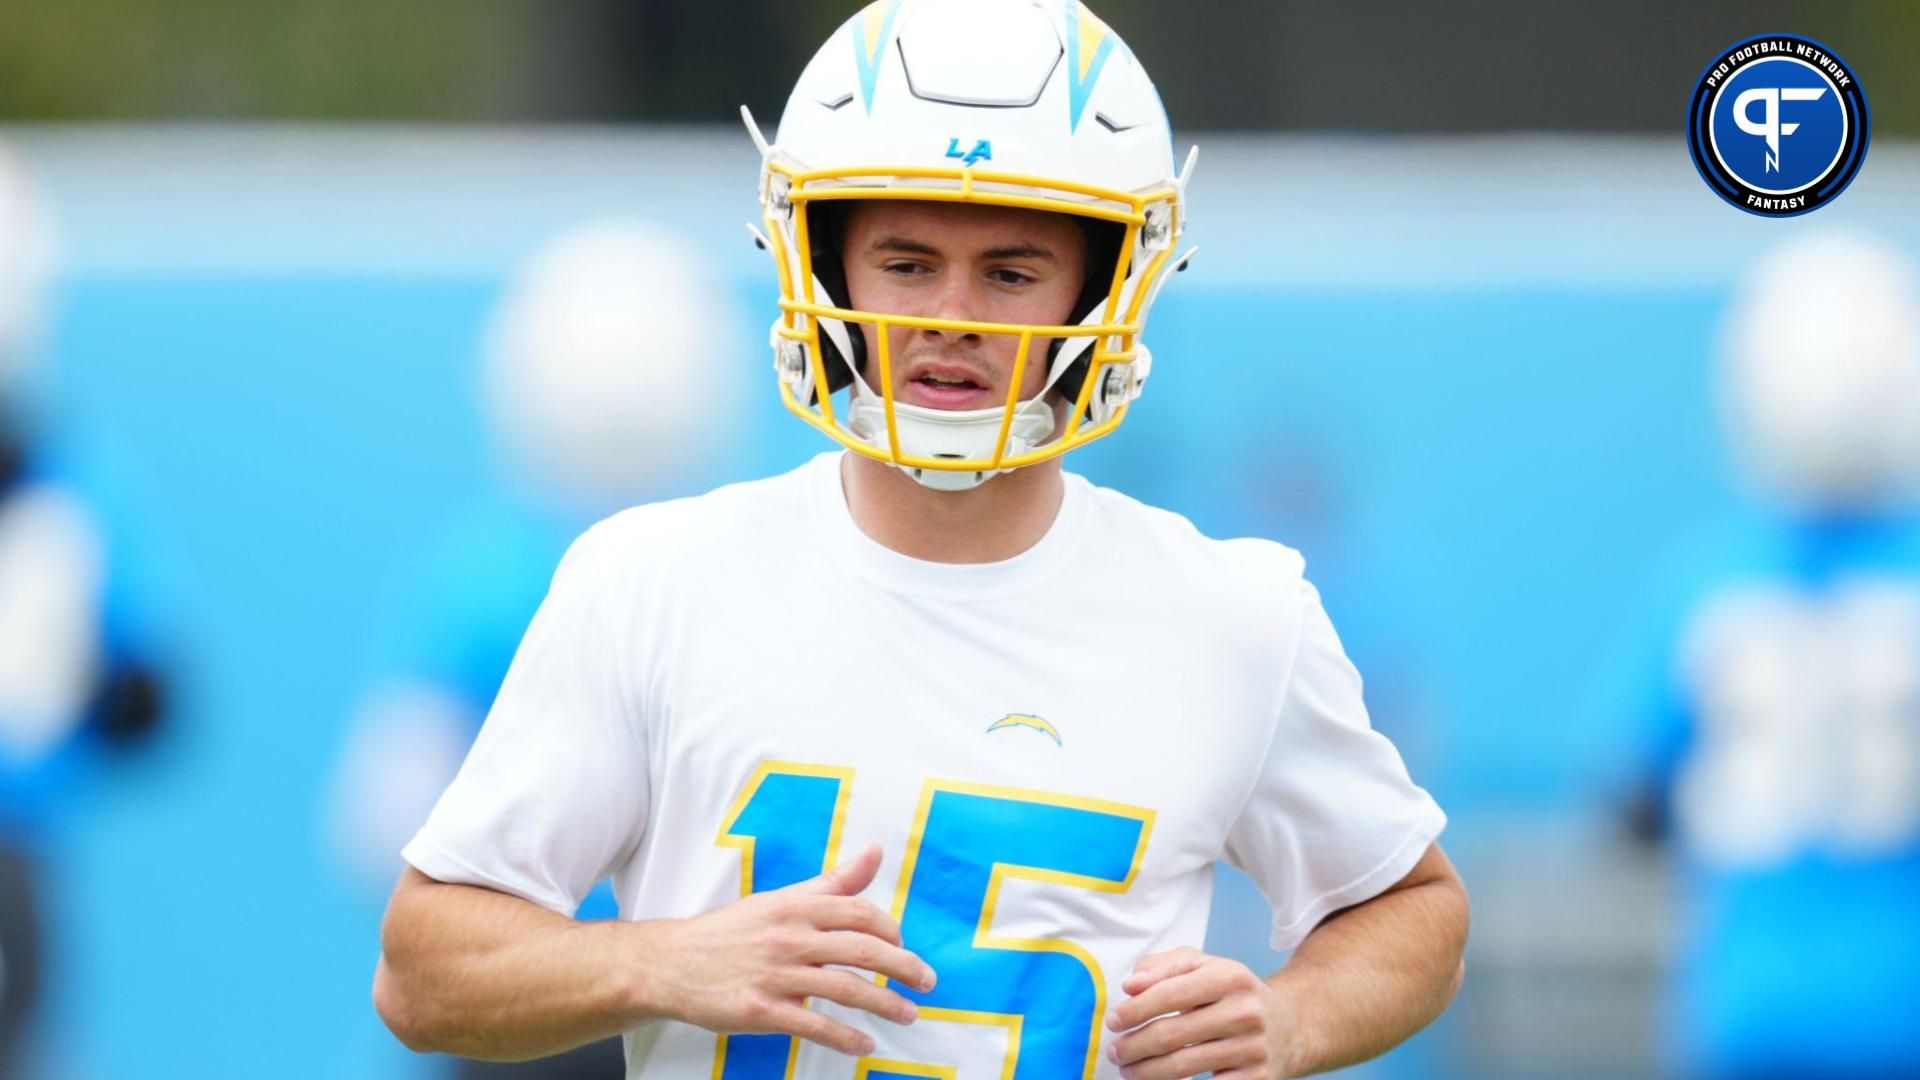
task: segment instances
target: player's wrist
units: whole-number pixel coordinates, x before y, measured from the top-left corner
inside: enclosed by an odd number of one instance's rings
[[[661,919],[632,923],[615,923],[622,931],[622,947],[612,951],[618,958],[611,973],[615,1005],[630,1026],[662,1019],[679,1019],[674,1010],[674,998],[669,989],[673,983],[662,966],[667,962],[668,951],[662,947],[667,934],[682,920]]]
[[[1326,1043],[1311,1007],[1312,1001],[1299,970],[1288,968],[1265,980],[1268,991],[1263,998],[1268,1032],[1276,1035],[1280,1053],[1275,1077],[1288,1078],[1307,1076],[1323,1070],[1327,1063]]]

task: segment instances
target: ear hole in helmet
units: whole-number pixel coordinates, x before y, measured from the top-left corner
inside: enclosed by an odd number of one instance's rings
[[[1118,223],[1089,218],[1078,218],[1085,240],[1085,274],[1081,291],[1067,323],[1080,324],[1109,296],[1117,265],[1122,257],[1121,248],[1126,235],[1126,228]],[[1073,361],[1056,384],[1056,388],[1069,402],[1077,400],[1090,369],[1093,349],[1089,348]],[[1050,366],[1067,339],[1057,339],[1050,344],[1047,360]],[[1131,265],[1124,271],[1131,274]]]
[[[830,201],[819,203],[802,203],[795,211],[807,215],[811,262],[814,275],[827,292],[825,303],[845,308],[851,303],[843,253],[844,239],[851,203],[843,201]],[[836,393],[851,384],[854,372],[864,373],[866,358],[865,337],[861,327],[854,325],[847,327],[851,357],[843,357],[838,346],[823,332],[819,337],[829,392]]]

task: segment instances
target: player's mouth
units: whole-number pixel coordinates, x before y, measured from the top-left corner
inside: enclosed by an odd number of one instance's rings
[[[898,398],[903,403],[924,407],[947,410],[983,409],[1003,404],[981,373],[965,365],[946,363],[926,363],[910,367]]]

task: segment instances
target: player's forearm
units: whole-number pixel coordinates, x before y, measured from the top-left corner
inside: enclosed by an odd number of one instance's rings
[[[639,976],[645,965],[648,932],[642,924],[576,921],[492,890],[436,882],[410,871],[389,905],[374,992],[376,1006],[386,1024],[412,1049],[496,1060],[520,1060],[556,1053],[621,1032],[650,1017]]]
[[[1459,988],[1468,924],[1466,891],[1436,846],[1421,863],[1425,872],[1397,889],[1327,919],[1302,943],[1286,966],[1268,980],[1288,1004],[1299,1036],[1288,1076],[1299,1076],[1326,1071],[1369,1059],[1387,1051],[1427,1025],[1443,1011]]]

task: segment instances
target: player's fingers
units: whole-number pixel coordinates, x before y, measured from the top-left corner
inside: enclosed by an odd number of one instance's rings
[[[792,987],[798,994],[827,999],[848,1007],[860,1009],[901,1025],[911,1024],[918,1016],[917,1006],[894,991],[845,970],[818,968],[804,968],[793,978]]]
[[[1147,956],[1138,962],[1130,973],[1122,980],[1121,988],[1131,994],[1137,994],[1157,981],[1195,969],[1209,959],[1208,955],[1199,949],[1189,946],[1182,947]]]
[[[1117,1003],[1109,1010],[1106,1018],[1107,1026],[1113,1031],[1123,1031],[1165,1014],[1188,1011],[1220,1000],[1228,991],[1227,981],[1216,971],[1203,967],[1156,982],[1138,995]]]
[[[795,891],[851,896],[859,893],[871,883],[881,862],[882,852],[879,843],[869,843],[851,858],[815,877],[791,886]]]
[[[1111,1042],[1107,1052],[1110,1061],[1123,1065],[1171,1053],[1185,1046],[1218,1040],[1258,1034],[1264,1029],[1257,1001],[1251,997],[1220,1002],[1187,1012],[1163,1016]]]
[[[936,979],[933,969],[912,952],[870,935],[851,931],[829,931],[817,935],[800,956],[801,962],[819,965],[834,964],[881,974],[922,991],[931,990]]]
[[[847,1055],[857,1056],[871,1053],[874,1047],[873,1039],[867,1035],[818,1013],[797,1005],[781,1004],[773,1007],[769,1015],[770,1027],[799,1037]]]
[[[896,920],[874,904],[856,897],[822,896],[810,899],[807,910],[815,928],[826,930],[850,930],[868,934],[897,946],[901,943],[900,929]]]
[[[1209,1041],[1180,1048],[1170,1053],[1137,1061],[1124,1067],[1121,1075],[1128,1080],[1183,1080],[1210,1071],[1217,1076],[1224,1070],[1253,1065],[1266,1059],[1264,1043],[1256,1036],[1241,1036],[1230,1039]]]

